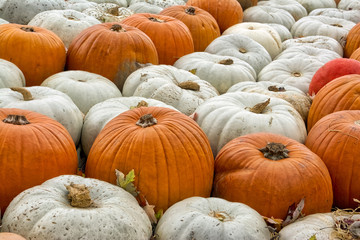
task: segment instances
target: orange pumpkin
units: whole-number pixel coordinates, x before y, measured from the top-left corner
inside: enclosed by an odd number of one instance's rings
[[[308,133],[318,120],[319,121],[323,117],[329,114],[337,111],[346,110],[360,110],[360,99],[359,95],[360,89],[360,74],[349,74],[334,79],[321,88],[318,92],[313,100],[312,104],[309,111],[307,122],[307,127]]]
[[[360,47],[358,48],[354,51],[352,53],[349,58],[352,59],[359,61],[360,61]]]
[[[346,38],[346,43],[344,49],[344,57],[345,57],[349,58],[355,50],[359,48],[360,46],[360,23],[358,23],[353,27],[351,28]]]
[[[49,179],[62,174],[76,174],[78,162],[76,149],[73,141],[67,130],[58,122],[44,115],[31,111],[13,108],[0,108],[0,181],[0,208],[1,212],[5,212],[6,207],[15,196],[26,189],[40,184]]]
[[[138,64],[146,64],[144,63],[158,64],[158,55],[155,46],[149,37],[144,33],[138,29],[128,25],[112,22],[98,24],[90,27],[84,30],[74,38],[69,47],[67,54],[67,61],[66,68],[69,70],[81,70],[99,74],[109,79],[116,84],[121,91],[126,79],[132,72],[138,68]]]
[[[218,25],[216,21],[211,14],[200,8],[191,6],[179,5],[175,5],[170,7],[166,8],[160,12],[160,14],[176,18],[183,22],[189,29],[191,33],[193,39],[194,45],[194,51],[199,52],[204,51],[209,44],[216,38],[220,36],[220,30]]]
[[[285,219],[289,206],[295,203],[299,203],[305,197],[305,205],[303,212],[307,214],[326,212],[331,210],[333,198],[331,179],[328,171],[325,165],[321,159],[302,144],[285,136],[262,132],[242,136],[234,139],[224,146],[215,159],[215,173],[213,191],[213,196],[223,198],[229,201],[240,202],[248,205],[264,216]]]
[[[165,210],[173,204],[188,197],[195,196],[209,197],[211,192],[214,167],[214,161],[209,142],[205,134],[197,124],[189,117],[177,111],[168,108],[158,107],[141,107],[124,112],[113,119],[105,126],[96,139],[90,151],[87,161],[85,173],[87,177],[95,178],[116,184],[115,168],[126,174],[134,168],[135,174],[135,184],[137,188],[146,198],[151,205],[155,205],[157,210],[161,209]]]
[[[355,208],[359,205],[355,201],[354,203],[353,198],[360,199],[360,186],[359,182],[360,176],[360,163],[359,159],[360,153],[360,110],[343,110],[327,115],[319,120],[312,128],[305,143],[307,147],[321,158],[325,163],[330,173],[332,179],[334,196],[334,206],[341,208]]]
[[[32,26],[16,24],[2,24],[0,27],[0,58],[10,61],[19,67],[25,76],[26,82],[26,86],[40,85],[46,78],[56,73],[63,71],[64,69],[66,57],[66,49],[64,44],[60,38],[54,33],[44,28]]]
[[[8,232],[1,232],[0,235],[0,240],[26,240],[25,238],[17,234]]]
[[[188,0],[186,5],[191,6],[195,6],[200,8],[210,13],[216,20],[219,26],[221,34],[228,28],[234,25],[243,21],[243,10],[240,4],[237,0]]]
[[[194,45],[191,33],[188,27],[184,23],[179,20],[175,18],[163,15],[147,13],[138,13],[130,16],[121,21],[123,23],[135,27],[139,29],[149,36],[153,42],[157,50],[159,57],[159,63],[164,64],[173,65],[176,60],[185,55],[194,52]]]
[[[258,1],[259,0],[237,0],[240,4],[243,10],[245,10],[250,7],[255,6],[257,5]]]

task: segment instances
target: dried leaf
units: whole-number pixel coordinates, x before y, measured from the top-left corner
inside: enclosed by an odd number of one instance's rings
[[[115,170],[116,175],[117,179],[116,182],[118,186],[122,188],[131,194],[135,197],[138,196],[139,192],[136,189],[135,184],[134,186],[135,176],[134,169],[131,170],[126,176],[120,171],[116,169]]]
[[[282,226],[282,224],[283,220],[281,219],[276,219],[272,217],[270,218],[263,216],[263,218],[267,224],[270,231],[272,230],[275,231],[279,232],[281,230]]]
[[[356,221],[354,222],[350,225],[349,230],[351,234],[355,239],[359,239],[360,237],[360,221]]]
[[[360,200],[353,198],[353,201],[360,204]]]
[[[146,204],[143,208],[146,213],[147,214],[149,218],[151,223],[154,224],[156,224],[158,219],[157,218],[155,214],[154,208],[156,207],[153,205],[149,205],[148,201],[146,199]]]
[[[283,227],[287,226],[288,224],[292,223],[298,219],[301,214],[302,211],[304,207],[305,202],[305,198],[302,198],[298,204],[297,205],[293,204],[289,207],[286,219],[283,221],[282,226]]]

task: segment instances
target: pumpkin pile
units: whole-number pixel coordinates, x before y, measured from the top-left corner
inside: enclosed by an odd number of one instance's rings
[[[360,97],[360,0],[50,0],[3,0],[0,7],[0,240],[21,239],[149,239],[282,239],[360,239]]]

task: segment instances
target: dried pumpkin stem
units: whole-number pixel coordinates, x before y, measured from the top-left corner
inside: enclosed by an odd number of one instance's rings
[[[141,117],[140,118],[136,123],[136,125],[141,126],[143,128],[149,127],[154,125],[157,124],[157,120],[151,115],[153,114],[146,114]]]
[[[113,24],[110,29],[111,31],[120,32],[126,32],[125,28],[124,30],[123,27],[119,24]]]
[[[221,212],[213,211],[209,213],[209,216],[213,217],[219,220],[220,221],[225,222],[223,221],[228,221],[232,219],[227,213],[223,212]]]
[[[21,27],[20,29],[26,32],[35,32],[35,29],[32,27]]]
[[[239,51],[239,52],[244,54],[245,53],[248,51],[244,48],[240,48]]]
[[[166,21],[153,17],[150,17],[148,18],[150,21],[162,23]]]
[[[68,191],[69,191],[68,198],[70,201],[70,205],[74,207],[85,208],[86,208],[90,207],[93,202],[92,201],[90,196],[90,192],[88,188],[87,188],[85,184],[78,184],[70,183],[72,184],[68,185],[65,186]]]
[[[289,150],[285,148],[287,147],[281,143],[278,143],[270,142],[263,148],[259,149],[259,151],[263,153],[265,158],[267,158],[273,160],[279,160],[290,157],[288,156]]]
[[[200,89],[200,85],[195,82],[191,81],[184,81],[186,82],[182,82],[178,84],[179,87],[183,89],[197,91],[201,90]]]
[[[297,77],[301,77],[302,75],[302,74],[298,72],[295,72],[291,74],[292,76]]]
[[[269,104],[270,102],[270,98],[264,102],[260,103],[257,104],[250,108],[249,107],[249,111],[253,112],[254,113],[261,114]]]
[[[286,91],[284,87],[279,87],[272,85],[274,86],[269,86],[268,89],[269,91],[278,92],[285,92]]]
[[[148,107],[148,103],[146,101],[142,100],[137,104],[136,108],[144,107]]]
[[[233,60],[231,59],[225,59],[223,60],[222,60],[218,63],[221,64],[225,65],[229,65],[233,64]]]
[[[28,101],[33,100],[33,98],[30,92],[30,90],[29,92],[26,88],[18,87],[11,87],[13,88],[9,88],[12,90],[18,92],[22,94],[23,98],[24,101]]]
[[[193,7],[189,7],[185,9],[185,13],[191,15],[195,15],[195,8]]]
[[[30,123],[25,116],[21,115],[7,115],[7,117],[2,121],[5,123],[16,125],[23,125],[30,124]]]

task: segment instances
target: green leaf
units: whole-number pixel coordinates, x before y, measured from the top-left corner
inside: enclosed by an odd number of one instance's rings
[[[308,240],[317,240],[315,233],[314,235],[309,238]]]
[[[116,183],[117,181],[117,185],[133,195],[135,198],[138,194],[138,192],[134,184],[135,178],[135,173],[133,168],[126,176],[120,171],[116,169],[115,168],[115,172],[117,177]]]
[[[160,219],[163,215],[163,211],[161,208],[155,215],[156,219],[159,221]]]
[[[189,70],[189,72],[195,75],[197,70],[196,68],[194,69]]]

